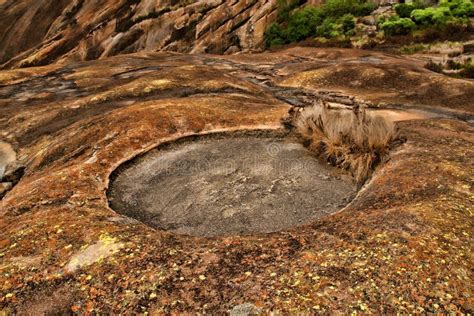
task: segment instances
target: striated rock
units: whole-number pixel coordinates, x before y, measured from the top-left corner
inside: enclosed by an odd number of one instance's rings
[[[116,55],[144,51],[148,52],[171,51],[186,53],[202,53],[231,54],[243,51],[261,51],[264,47],[264,34],[269,24],[276,20],[278,13],[278,0],[199,0],[195,1],[177,0],[81,0],[68,1],[28,0],[20,1],[6,0],[0,2],[0,39],[3,43],[0,47],[0,69],[7,69],[46,65],[59,61],[63,62],[93,60]],[[375,26],[377,18],[395,14],[391,4],[399,0],[371,0],[381,6],[371,16],[362,18],[361,24]],[[325,0],[298,1],[300,6],[309,5],[321,5]]]
[[[213,0],[187,1],[152,0],[86,0],[64,1],[30,0],[20,1],[8,0],[0,3],[0,39],[2,43],[0,50],[0,68],[14,68],[49,64],[56,61],[77,61],[98,59],[119,54],[141,51],[170,51],[200,53],[232,53],[262,48],[264,32],[268,24],[276,18],[277,0],[245,0],[235,1]]]
[[[4,182],[0,183],[0,200],[13,186],[14,185],[10,182]]]

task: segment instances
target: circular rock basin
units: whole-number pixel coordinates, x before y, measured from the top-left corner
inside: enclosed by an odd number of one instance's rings
[[[301,144],[274,135],[250,134],[218,135],[189,138],[159,147],[123,165],[113,173],[108,194],[110,205],[117,212],[139,220],[154,228],[166,230],[181,234],[200,236],[218,236],[273,232],[305,224],[339,210],[353,198],[356,190],[351,180],[314,158]]]

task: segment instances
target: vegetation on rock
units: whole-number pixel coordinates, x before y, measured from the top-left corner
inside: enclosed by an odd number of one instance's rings
[[[318,36],[326,38],[332,38],[353,35],[355,27],[355,17],[367,15],[371,13],[377,6],[364,0],[329,0],[325,4],[318,7],[312,6],[306,6],[295,10],[295,2],[288,4],[284,1],[280,1],[280,13],[277,22],[270,25],[265,34],[267,47],[275,46],[303,40],[309,37]]]
[[[279,0],[280,12],[277,21],[269,26],[265,34],[265,42],[267,47],[276,46],[301,41],[314,37],[329,39],[337,39],[343,41],[350,39],[356,42],[362,37],[360,30],[367,29],[363,18],[357,18],[370,15],[377,6],[364,0],[330,0],[318,7],[308,5],[298,9],[299,0],[288,3],[283,0]],[[474,5],[471,0],[442,0],[435,6],[430,6],[422,0],[414,2],[394,5],[392,10],[376,17],[376,27],[374,31],[379,33],[378,38],[387,38],[404,35],[411,35],[425,39],[429,39],[452,35],[458,35],[472,29],[470,18],[474,16]]]
[[[410,18],[413,11],[417,9],[423,9],[427,7],[425,3],[421,1],[416,1],[418,2],[408,3],[403,3],[395,5],[394,8],[398,16],[402,18]]]
[[[354,177],[359,186],[363,184],[370,175],[375,167],[386,158],[391,143],[395,140],[397,133],[393,123],[383,117],[367,113],[363,109],[357,108],[353,111],[330,110],[326,104],[322,103],[304,109],[296,119],[297,130],[307,144],[310,150],[333,165],[349,171]]]
[[[474,81],[441,78],[422,69],[414,59],[375,51],[306,48],[295,47],[281,52],[227,56],[146,52],[116,56],[98,61],[64,62],[46,66],[0,72],[1,113],[0,128],[4,139],[15,145],[27,169],[20,181],[0,202],[2,229],[0,310],[7,314],[225,314],[246,302],[255,302],[264,313],[299,314],[424,314],[473,314],[474,306],[465,293],[473,293],[474,285],[469,273],[474,231],[472,223],[473,131],[469,123],[473,111]],[[112,210],[105,192],[112,180],[111,171],[124,162],[177,137],[223,131],[277,129],[288,118],[291,104],[307,104],[318,97],[342,105],[353,104],[352,96],[380,106],[382,111],[400,104],[400,114],[417,108],[430,114],[416,120],[410,117],[395,123],[409,143],[396,151],[350,205],[334,215],[314,220],[300,228],[267,234],[256,234],[217,238],[199,238],[151,229]],[[292,177],[277,177],[268,193],[254,196],[257,204],[267,195],[287,196],[288,190],[272,190],[300,180]],[[252,187],[253,183],[243,177],[230,185]],[[301,168],[292,159],[279,168]],[[340,127],[324,125],[324,132]],[[297,203],[288,212],[301,208]]]
[[[394,16],[380,24],[380,27],[383,32],[387,35],[391,36],[402,35],[406,35],[408,34],[415,29],[416,25],[411,19],[407,18],[401,18],[397,16]]]
[[[395,21],[405,19],[403,23],[406,30],[400,34],[394,34],[389,31],[386,35],[402,35],[409,34],[405,32],[416,29],[430,29],[434,28],[442,31],[446,33],[455,32],[460,29],[466,29],[470,23],[469,18],[474,16],[474,6],[471,0],[441,0],[437,6],[427,7],[422,3],[420,2],[412,4],[401,4],[394,7],[398,15],[393,18]],[[382,29],[388,25],[391,21],[381,21]],[[414,24],[407,21],[411,20]]]

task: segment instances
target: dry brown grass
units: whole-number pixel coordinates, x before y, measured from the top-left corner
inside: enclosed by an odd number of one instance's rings
[[[295,126],[309,149],[332,164],[350,172],[359,186],[363,184],[378,164],[386,159],[390,145],[396,138],[397,133],[394,125],[391,121],[358,108],[353,111],[329,109],[325,103],[319,103],[304,109],[296,118]]]

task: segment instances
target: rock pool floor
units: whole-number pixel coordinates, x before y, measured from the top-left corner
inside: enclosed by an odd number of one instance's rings
[[[124,215],[138,219],[152,227],[186,235],[206,236],[247,235],[251,233],[267,233],[304,225],[338,210],[348,204],[355,195],[355,187],[350,178],[320,162],[300,143],[276,136],[241,134],[215,135],[188,141],[181,144],[154,150],[131,162],[116,172],[108,194],[111,208]]]

